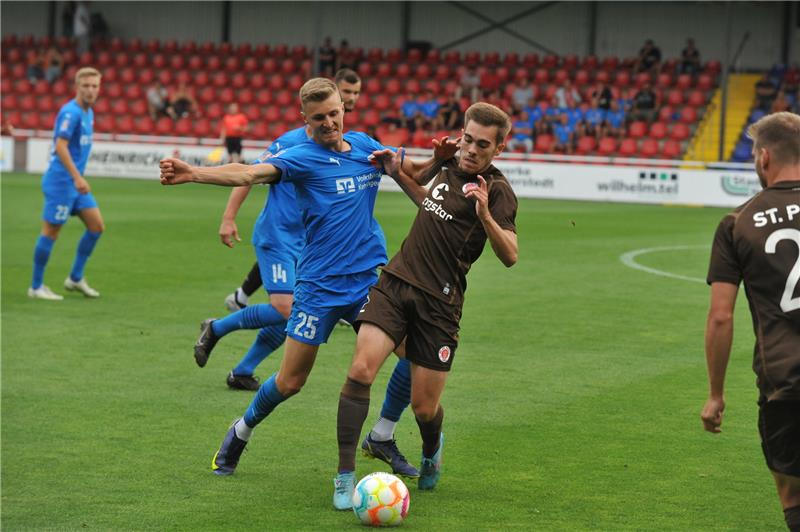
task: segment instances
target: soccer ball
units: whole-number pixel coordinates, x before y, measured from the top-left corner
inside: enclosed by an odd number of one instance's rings
[[[405,484],[396,476],[383,472],[376,472],[368,475],[361,479],[356,486],[353,497],[353,508],[356,515],[363,524],[373,526],[397,526],[402,523],[408,512],[410,500],[409,492]]]

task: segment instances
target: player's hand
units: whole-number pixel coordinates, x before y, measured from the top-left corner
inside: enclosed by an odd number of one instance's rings
[[[219,234],[221,242],[229,248],[234,248],[234,240],[241,243],[241,239],[239,235],[237,226],[234,220],[223,219],[219,229]]]
[[[454,139],[445,136],[440,139],[433,139],[432,141],[434,153],[434,158],[441,161],[447,160],[455,156],[459,148],[461,137]]]
[[[725,406],[724,398],[718,397],[710,397],[705,404],[701,414],[701,417],[705,430],[713,433],[717,433],[721,432],[722,419]]]
[[[490,212],[488,206],[488,186],[484,178],[480,174],[477,177],[479,183],[467,189],[465,196],[475,200],[476,213],[481,220],[487,220],[490,216]]]
[[[84,194],[90,192],[91,188],[87,180],[81,176],[74,180],[74,184],[79,193]]]
[[[193,181],[194,173],[192,167],[185,162],[178,159],[170,158],[160,160],[160,181],[162,185],[177,185]]]
[[[405,149],[401,147],[395,152],[389,149],[382,150],[373,152],[370,157],[370,161],[376,168],[381,169],[388,175],[394,177],[398,176],[405,156]]]

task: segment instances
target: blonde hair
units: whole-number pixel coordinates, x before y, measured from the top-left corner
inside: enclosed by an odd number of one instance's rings
[[[498,107],[484,102],[479,102],[470,106],[465,113],[465,127],[472,120],[483,126],[497,126],[497,131],[496,144],[500,145],[503,143],[511,128],[511,121],[508,115]]]
[[[102,78],[102,75],[100,71],[92,67],[82,67],[76,72],[75,77],[75,81],[76,85],[82,78],[87,77],[95,77]]]
[[[338,89],[334,82],[326,78],[312,78],[303,84],[299,92],[299,97],[302,105],[304,108],[308,102],[321,102],[327,100],[332,94],[339,94]]]
[[[747,132],[754,142],[754,150],[765,148],[769,150],[771,158],[777,166],[792,166],[800,164],[800,116],[787,112],[778,112],[764,117],[749,126]]]

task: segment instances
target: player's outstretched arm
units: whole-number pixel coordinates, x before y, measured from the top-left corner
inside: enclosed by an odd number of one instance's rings
[[[403,164],[405,157],[405,149],[401,147],[396,151],[387,148],[383,150],[373,152],[370,157],[372,164],[386,174],[393,178],[407,195],[416,205],[420,205],[428,191],[403,170]]]
[[[235,219],[241,206],[249,194],[251,186],[235,187],[231,192],[224,212],[219,230],[220,239],[223,244],[231,248],[234,248],[234,242],[242,242],[238,232],[238,228],[235,222]]]
[[[171,158],[167,158],[160,161],[160,180],[163,185],[177,185],[192,182],[225,186],[241,186],[259,183],[275,183],[280,179],[281,171],[276,167],[268,163],[253,165],[235,163],[213,167],[199,167],[191,166],[182,160]]]
[[[702,410],[701,417],[705,430],[716,434],[721,431],[720,427],[725,406],[724,395],[724,384],[733,336],[733,315],[738,289],[738,285],[722,282],[712,282],[711,287],[711,301],[708,315],[705,338],[705,347],[709,385],[709,397]]]
[[[438,171],[439,166],[444,162],[454,157],[459,148],[460,138],[452,139],[448,137],[443,137],[440,139],[432,138],[432,144],[434,153],[432,157],[423,161],[419,161],[406,157],[402,163],[402,168],[405,173],[421,185],[426,185],[435,175]]]
[[[488,186],[484,178],[480,175],[477,176],[479,184],[467,190],[464,196],[475,200],[476,213],[482,224],[495,254],[506,267],[511,267],[517,262],[518,256],[518,242],[516,232],[507,229],[503,229],[493,218],[489,209],[488,190]]]

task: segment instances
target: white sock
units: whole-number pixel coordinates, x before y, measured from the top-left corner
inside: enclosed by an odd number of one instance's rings
[[[243,305],[247,305],[249,297],[245,294],[241,287],[238,287],[235,294],[235,299],[239,304]]]
[[[393,439],[395,429],[397,422],[396,422],[380,417],[378,421],[372,429],[369,436],[375,441],[388,441]]]
[[[243,418],[240,418],[234,425],[235,435],[240,439],[248,442],[252,434],[253,428],[250,427],[245,423]]]

